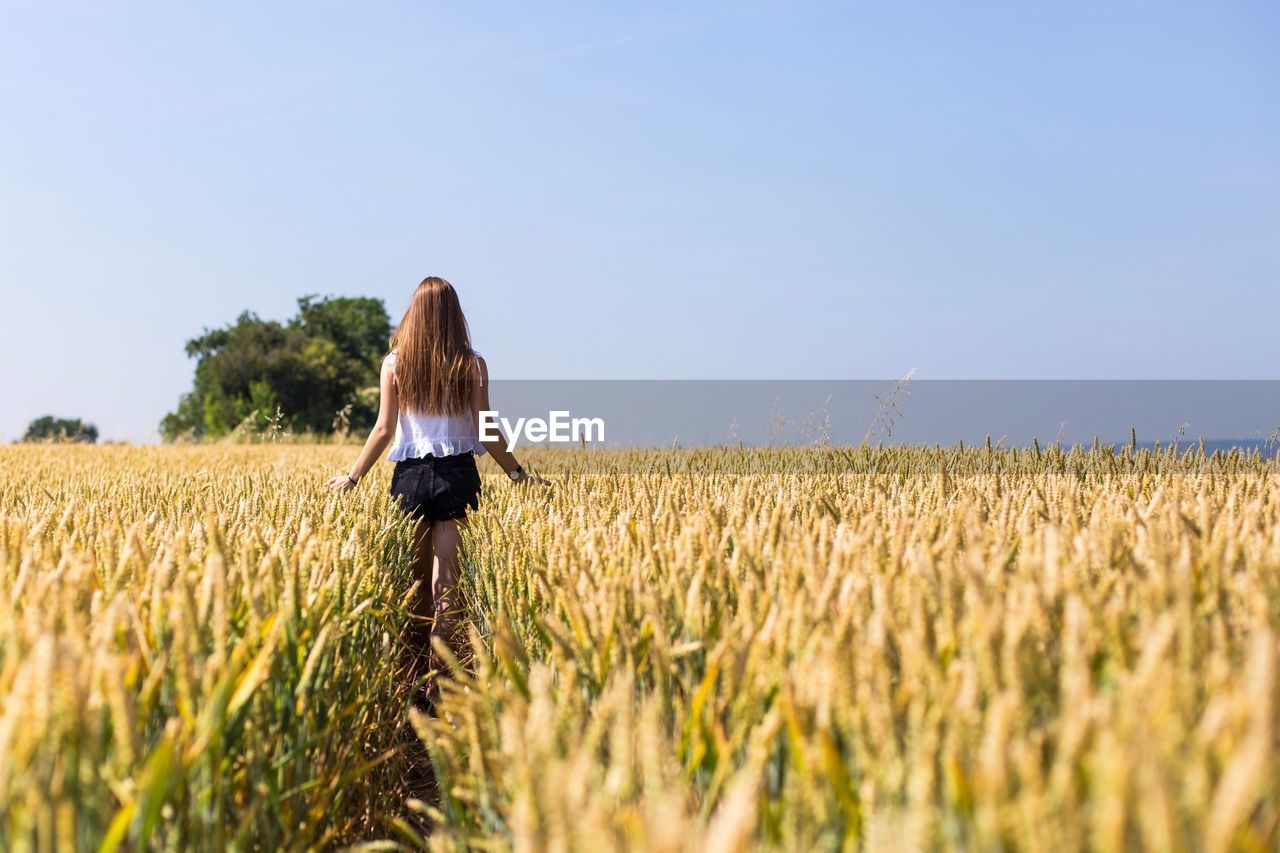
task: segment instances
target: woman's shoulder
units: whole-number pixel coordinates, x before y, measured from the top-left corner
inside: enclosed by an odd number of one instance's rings
[[[475,363],[482,373],[487,371],[487,364],[481,354],[478,350],[472,349],[471,354]],[[384,357],[383,362],[389,365],[394,366],[396,362],[397,349],[392,349]]]

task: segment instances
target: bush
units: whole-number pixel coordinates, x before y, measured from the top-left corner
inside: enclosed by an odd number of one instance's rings
[[[56,418],[50,414],[31,421],[22,440],[28,442],[59,442],[96,443],[99,434],[97,427],[78,418]]]

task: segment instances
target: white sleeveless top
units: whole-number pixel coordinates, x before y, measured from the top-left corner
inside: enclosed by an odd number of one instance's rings
[[[409,412],[400,408],[394,440],[387,459],[394,462],[431,455],[436,456],[448,456],[471,452],[483,456],[485,450],[478,437],[473,413],[470,409],[459,415],[429,415]],[[394,373],[397,354],[393,351],[386,358]]]

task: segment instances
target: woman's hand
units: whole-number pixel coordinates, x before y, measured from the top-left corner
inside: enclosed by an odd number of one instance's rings
[[[349,490],[355,487],[356,482],[347,475],[341,475],[332,478],[328,482],[328,486],[331,490],[341,492]]]
[[[552,485],[549,481],[533,473],[525,472],[516,483],[519,486],[529,488],[535,485],[541,488],[548,488]]]

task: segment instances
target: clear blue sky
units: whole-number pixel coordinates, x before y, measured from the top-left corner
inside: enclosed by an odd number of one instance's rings
[[[1280,343],[1280,7],[1273,3],[413,3],[4,3],[0,10],[0,439],[17,438],[29,419],[45,413],[88,417],[109,437],[146,440],[191,381],[183,341],[246,310],[283,320],[304,293],[381,296],[397,317],[418,279],[436,273],[454,281],[494,375],[527,378],[771,378],[970,377],[1276,378]]]

